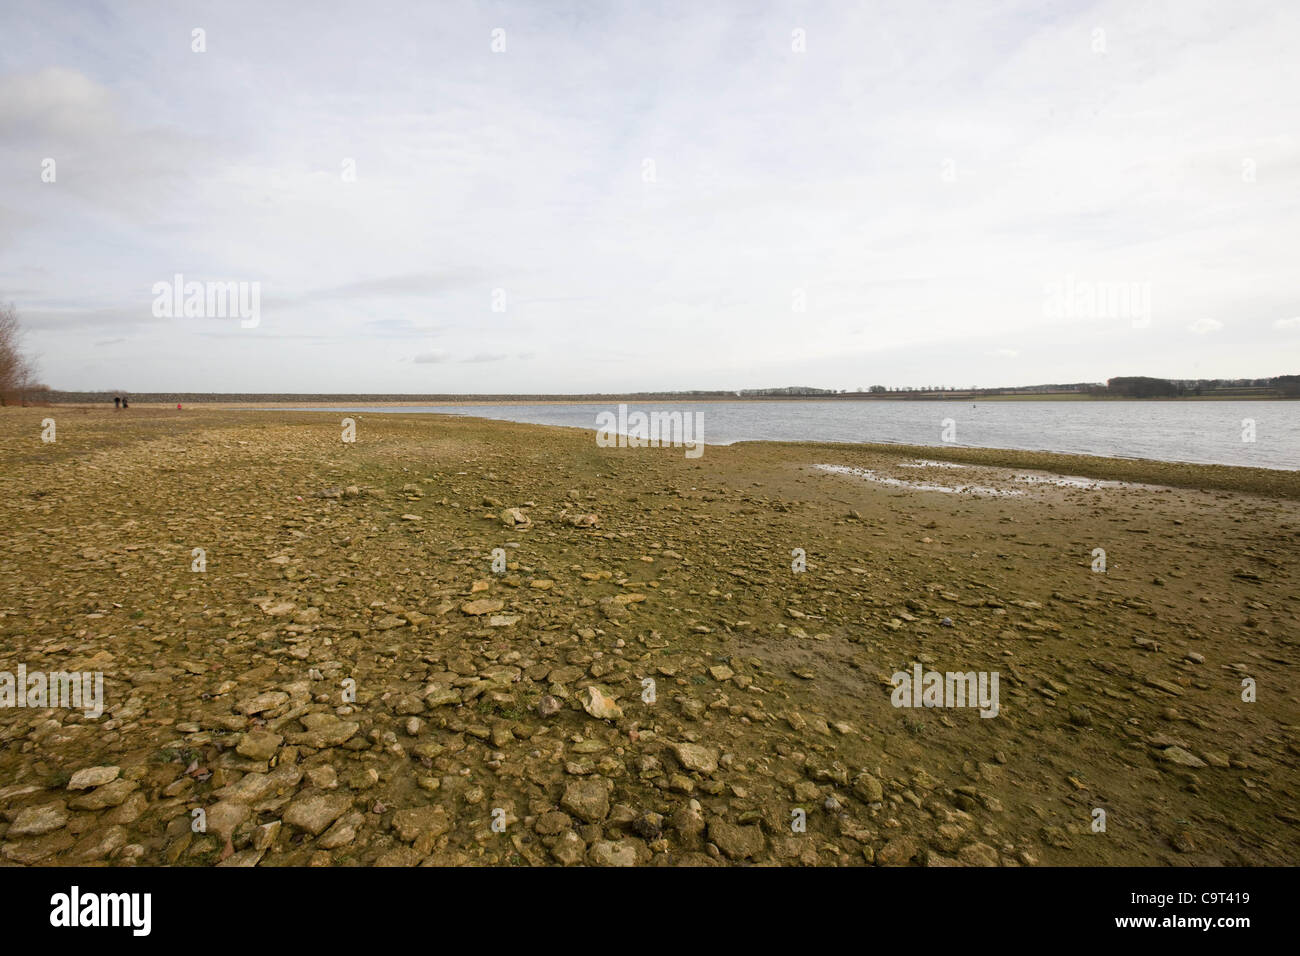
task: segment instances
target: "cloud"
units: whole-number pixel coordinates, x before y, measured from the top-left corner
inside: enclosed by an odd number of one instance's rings
[[[381,319],[367,322],[366,326],[370,333],[375,336],[393,338],[426,337],[441,330],[440,327],[416,322],[408,319]]]
[[[0,301],[15,299],[55,387],[88,388],[110,372],[139,390],[416,392],[427,388],[429,363],[446,391],[536,392],[727,388],[795,381],[837,389],[865,383],[995,385],[1101,380],[1120,374],[1254,378],[1300,362],[1294,320],[1233,321],[1228,317],[1293,314],[1300,146],[1289,134],[1300,104],[1282,37],[1300,35],[1300,5],[1195,0],[1195,16],[1169,18],[1159,7],[1104,0],[1086,5],[999,0],[996,17],[972,4],[806,5],[800,12],[730,0],[704,6],[611,5],[565,21],[524,0],[412,10],[391,19],[348,8],[310,19],[248,0],[229,0],[205,12],[208,53],[190,51],[191,14],[182,7],[119,5],[108,18],[94,5],[0,4]],[[255,330],[152,321],[149,288],[174,275],[261,282],[262,324]],[[1151,291],[1151,322],[1045,319],[1043,287],[1068,276],[1099,284],[1144,283]],[[107,369],[93,342],[136,332]],[[490,53],[490,30],[507,29],[507,53]],[[791,51],[792,27],[807,29],[807,52]],[[1107,53],[1093,53],[1093,28],[1106,25]],[[57,182],[41,182],[44,157],[57,159]],[[492,311],[494,289],[505,289],[505,312]],[[439,57],[427,56],[426,37],[439,36]],[[123,331],[62,332],[116,324]]]
[[[63,67],[48,67],[35,72],[0,77],[0,135],[25,137],[29,139],[56,139],[81,137],[113,130],[116,126],[112,92],[77,70]]]
[[[1204,335],[1221,330],[1224,327],[1222,323],[1212,318],[1201,318],[1188,326],[1188,330],[1197,335]]]
[[[20,316],[24,325],[33,330],[63,331],[88,327],[125,327],[143,325],[155,325],[174,320],[160,319],[152,315],[147,301],[142,307],[137,309],[109,308],[20,309]]]
[[[302,305],[331,301],[350,301],[363,299],[414,298],[428,298],[454,290],[479,287],[482,283],[481,275],[473,271],[450,273],[419,273],[383,276],[313,289],[278,300],[284,304]],[[369,324],[410,325],[410,321],[389,319]]]
[[[1300,317],[1294,317],[1287,319],[1282,319],[1276,320],[1273,324],[1274,328],[1281,330],[1300,329]]]

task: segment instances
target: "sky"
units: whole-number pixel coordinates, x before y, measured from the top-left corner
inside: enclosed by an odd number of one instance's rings
[[[1300,372],[1300,4],[1244,0],[826,3],[734,2],[118,3],[6,0],[0,11],[0,300],[17,306],[43,383],[66,390],[352,393],[553,393],[768,387],[981,386],[1102,381],[1119,375],[1233,379]],[[206,293],[224,282],[244,283],[246,313],[224,315]],[[166,314],[177,274],[201,314]]]

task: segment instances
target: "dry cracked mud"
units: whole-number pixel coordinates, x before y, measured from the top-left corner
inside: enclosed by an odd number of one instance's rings
[[[676,449],[598,449],[590,432],[425,415],[356,414],[356,442],[342,442],[339,413],[201,409],[0,409],[0,671],[103,673],[103,714],[17,704],[0,708],[0,859],[7,864],[336,865],[1286,865],[1300,857],[1296,740],[1300,475],[1007,452],[759,443],[710,448],[696,461]],[[923,669],[1000,674],[999,710],[893,707],[892,674]],[[1049,475],[1080,475],[1137,484],[1053,483]],[[43,418],[56,419],[57,441],[41,442]]]

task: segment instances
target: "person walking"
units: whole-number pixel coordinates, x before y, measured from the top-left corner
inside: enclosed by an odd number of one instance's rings
[[[120,396],[115,396],[114,399],[115,409],[120,409],[122,400]]]

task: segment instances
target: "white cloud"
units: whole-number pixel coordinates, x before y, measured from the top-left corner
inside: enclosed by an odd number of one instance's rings
[[[1255,0],[1189,0],[1176,18],[1159,8],[1108,0],[1083,8],[1004,0],[993,15],[973,3],[761,10],[739,0],[699,7],[609,6],[568,21],[520,0],[485,9],[412,7],[397,19],[344,9],[311,19],[238,0],[205,13],[208,53],[190,52],[191,13],[126,5],[106,21],[89,8],[10,4],[0,7],[6,73],[0,76],[0,298],[17,301],[52,386],[233,391],[423,391],[429,363],[440,363],[439,391],[594,391],[807,384],[850,389],[862,382],[993,384],[1094,381],[1120,374],[1244,377],[1300,367],[1300,339],[1272,336],[1252,316],[1290,313],[1300,225],[1288,203],[1300,188],[1300,150],[1291,134],[1300,103],[1283,38],[1300,35],[1300,6]],[[151,322],[149,288],[175,274],[261,282],[262,324],[253,330],[183,321]],[[1096,283],[1148,283],[1152,321],[1049,321],[1042,288],[1066,275]],[[132,346],[99,355],[86,325],[133,327]],[[57,183],[40,182],[40,160],[58,159]],[[807,29],[807,53],[790,52],[790,29]],[[490,30],[507,29],[507,53],[490,52]],[[1092,53],[1092,28],[1107,27],[1107,53]],[[642,181],[644,158],[655,160],[655,182]],[[1012,365],[971,361],[982,354],[1017,361]]]
[[[1201,318],[1188,326],[1188,330],[1197,335],[1204,335],[1221,330],[1224,327],[1222,323],[1212,318]]]

